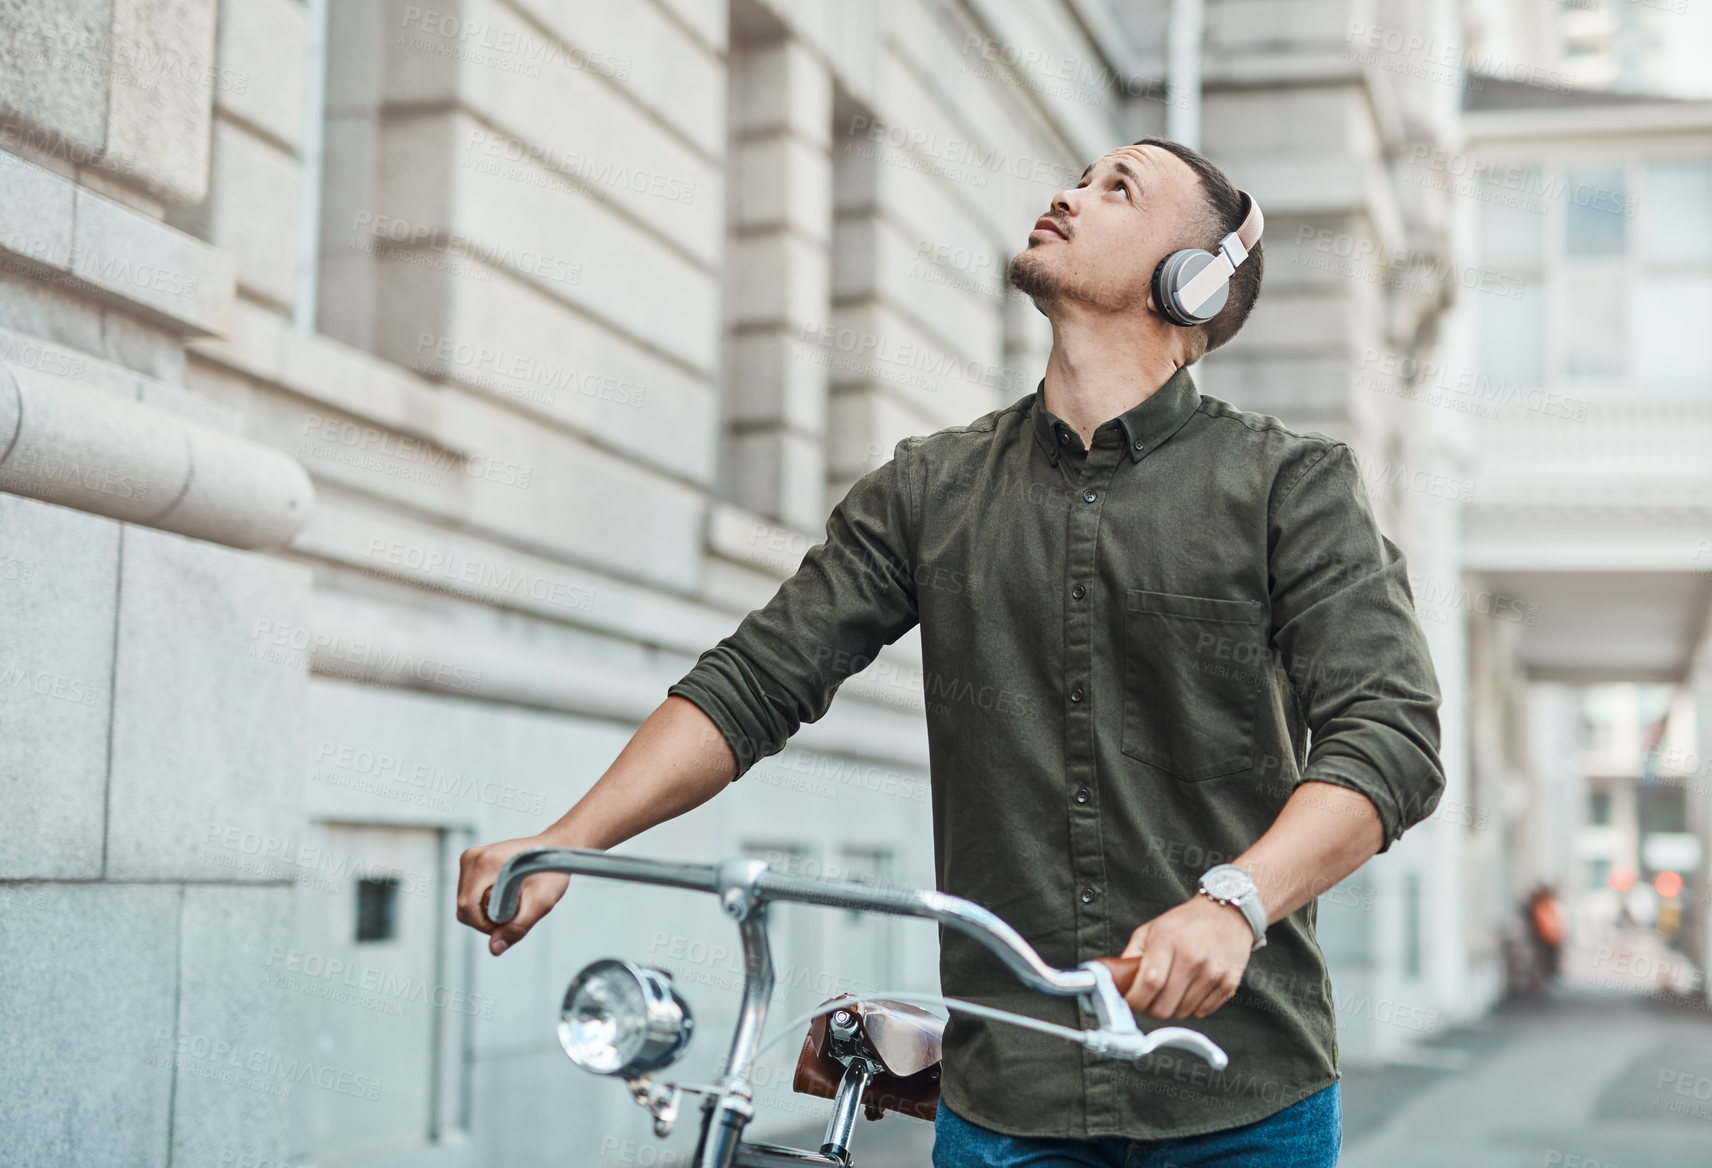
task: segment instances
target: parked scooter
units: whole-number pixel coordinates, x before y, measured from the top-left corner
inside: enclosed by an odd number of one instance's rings
[[[740,859],[704,864],[651,860],[582,849],[536,849],[518,853],[499,871],[486,912],[499,925],[516,917],[523,879],[544,872],[594,876],[713,893],[739,929],[746,973],[741,1005],[723,1070],[713,1084],[663,1083],[653,1077],[679,1058],[693,1031],[692,1015],[667,972],[618,959],[597,960],[575,976],[565,994],[558,1028],[561,1045],[573,1062],[587,1071],[624,1080],[634,1100],[652,1114],[656,1136],[671,1132],[684,1094],[700,1095],[702,1116],[694,1168],[784,1168],[807,1165],[853,1168],[850,1143],[858,1109],[876,1119],[887,1110],[931,1120],[938,1103],[942,1019],[920,1007],[925,1001],[1053,1034],[1110,1058],[1134,1060],[1169,1046],[1196,1054],[1218,1070],[1229,1064],[1225,1051],[1200,1032],[1174,1025],[1141,1032],[1124,996],[1139,966],[1138,958],[1099,958],[1067,971],[1053,968],[1004,920],[973,902],[935,891],[896,890],[859,883],[808,879],[772,871],[763,861]],[[1078,998],[1100,1022],[1096,1029],[1078,1030],[982,1005],[922,994],[835,998],[817,1008],[802,1046],[793,1085],[797,1092],[833,1098],[833,1109],[818,1152],[744,1141],[741,1134],[755,1114],[752,1078],[775,980],[767,929],[768,906],[777,901],[931,919],[979,940],[1025,984],[1044,994]]]

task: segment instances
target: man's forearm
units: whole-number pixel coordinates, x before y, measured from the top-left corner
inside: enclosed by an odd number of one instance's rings
[[[567,813],[540,835],[563,845],[606,850],[654,826],[678,816],[707,801],[730,783],[736,771],[736,759],[714,722],[691,701],[670,695],[643,723],[599,780]]]
[[[1249,873],[1257,888],[1269,922],[1276,922],[1316,898],[1376,855],[1383,841],[1381,821],[1371,801],[1359,792],[1333,784],[1309,780],[1295,790],[1268,831],[1232,862]]]

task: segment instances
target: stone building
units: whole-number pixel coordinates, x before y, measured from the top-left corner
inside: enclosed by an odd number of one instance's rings
[[[1049,340],[1044,320],[1002,280],[1047,199],[1111,145],[1160,132],[1198,142],[1266,208],[1268,289],[1244,334],[1196,371],[1205,391],[1354,443],[1382,526],[1408,553],[1446,692],[1442,810],[1321,903],[1348,1058],[1380,1056],[1492,1002],[1502,981],[1495,926],[1513,894],[1469,859],[1496,851],[1486,795],[1470,789],[1470,699],[1520,678],[1514,646],[1478,632],[1461,565],[1471,443],[1455,414],[1419,400],[1411,370],[1438,359],[1446,310],[1493,294],[1456,246],[1454,195],[1407,177],[1461,134],[1460,7],[1451,0],[630,0],[46,0],[0,10],[0,591],[10,618],[0,629],[0,985],[8,1004],[8,1147],[19,1164],[152,1165],[649,1163],[644,1114],[565,1063],[551,1029],[565,981],[588,958],[615,952],[674,968],[710,1036],[730,1017],[740,972],[726,923],[694,897],[576,885],[547,927],[496,962],[451,918],[458,852],[473,842],[536,832],[593,782],[673,681],[793,570],[843,491],[905,436],[963,422],[1034,390]],[[926,885],[932,881],[921,659],[912,633],[844,685],[830,713],[710,805],[629,845],[631,851],[708,858],[748,851],[805,872]],[[923,927],[805,911],[781,914],[777,945],[786,1008],[851,987],[933,987],[934,936]],[[812,1119],[779,1065],[761,1100],[767,1131]],[[722,1043],[700,1043],[686,1076],[710,1075]],[[1500,753],[1524,749],[1522,728],[1487,725]]]

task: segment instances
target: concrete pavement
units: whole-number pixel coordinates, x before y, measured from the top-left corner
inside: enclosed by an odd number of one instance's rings
[[[1346,1139],[1341,1168],[1510,1168],[1705,1168],[1712,1163],[1712,1013],[1634,995],[1565,990],[1546,1002],[1507,1006],[1495,1012],[1481,1028],[1452,1032],[1425,1047],[1450,1068],[1463,1061],[1461,1070],[1409,1068],[1345,1069]]]

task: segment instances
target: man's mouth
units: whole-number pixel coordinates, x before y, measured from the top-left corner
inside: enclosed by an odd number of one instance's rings
[[[1067,239],[1067,232],[1061,227],[1057,221],[1048,216],[1042,216],[1035,224],[1030,234],[1044,231],[1056,235],[1060,238]]]

